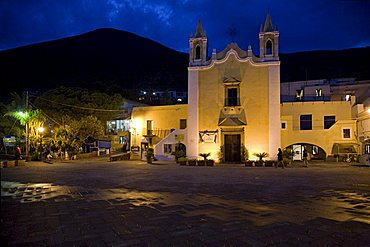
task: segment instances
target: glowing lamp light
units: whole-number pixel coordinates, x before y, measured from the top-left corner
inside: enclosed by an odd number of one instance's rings
[[[142,128],[142,121],[139,119],[134,119],[131,124],[131,126],[135,131],[138,135],[141,132]]]
[[[370,108],[368,108],[367,111],[370,115]]]
[[[43,133],[45,129],[43,128],[45,127],[40,127],[37,129],[39,133]]]
[[[27,113],[19,111],[18,113],[17,111],[18,116],[22,117],[23,118],[27,116]]]

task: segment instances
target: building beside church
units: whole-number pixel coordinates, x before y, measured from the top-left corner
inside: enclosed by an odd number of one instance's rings
[[[132,123],[131,139],[144,150],[149,146],[153,146],[155,155],[158,159],[173,159],[173,152],[180,148],[188,158],[199,158],[199,153],[211,153],[211,158],[217,160],[222,153],[221,162],[240,162],[243,158],[243,150],[247,149],[252,160],[257,158],[252,154],[265,152],[269,154],[267,159],[276,159],[277,148],[293,147],[296,159],[300,158],[302,148],[306,146],[312,157],[325,158],[334,152],[332,148],[350,148],[354,152],[360,152],[357,129],[358,123],[354,115],[364,114],[360,112],[354,113],[355,97],[345,98],[335,99],[331,88],[322,83],[318,86],[314,83],[280,83],[279,38],[279,32],[272,22],[269,13],[259,31],[259,57],[253,54],[251,46],[244,50],[235,43],[228,44],[225,49],[219,52],[214,49],[208,58],[208,39],[199,20],[195,33],[190,35],[189,44],[188,91],[188,105],[140,107],[134,108],[131,119]],[[361,109],[366,110],[368,106],[365,99]],[[312,89],[317,97],[311,99]],[[369,82],[364,86],[369,88]],[[368,119],[366,113],[363,118]],[[367,129],[362,132],[369,133]]]

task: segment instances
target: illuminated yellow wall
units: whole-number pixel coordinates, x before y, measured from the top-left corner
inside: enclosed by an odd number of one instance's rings
[[[156,106],[140,107],[134,107],[133,110],[131,119],[132,121],[131,126],[131,130],[132,136],[136,132],[136,144],[140,146],[140,142],[143,140],[143,135],[145,135],[147,130],[147,120],[152,120],[152,128],[155,133],[159,135],[164,134],[162,135],[168,134],[171,129],[180,129],[180,119],[187,119],[187,105],[181,104],[183,105],[177,105]],[[132,146],[135,140],[135,136],[132,137]]]
[[[356,138],[355,134],[356,130],[356,120],[351,120],[351,103],[348,101],[340,101],[324,102],[320,101],[318,102],[297,102],[281,103],[281,115],[282,113],[281,121],[286,123],[287,128],[281,131],[282,148],[283,148],[296,143],[309,143],[323,148],[327,155],[331,154],[333,143],[356,143]],[[312,130],[300,130],[300,116],[305,114],[312,114]],[[335,116],[336,122],[330,129],[324,129],[324,116]],[[343,138],[343,128],[347,128],[351,129],[351,138]]]

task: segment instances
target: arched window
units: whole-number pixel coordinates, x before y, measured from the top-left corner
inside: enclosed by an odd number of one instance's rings
[[[200,59],[201,55],[201,50],[200,45],[197,45],[195,51],[195,59]]]
[[[267,40],[266,45],[266,49],[265,54],[268,55],[272,55],[272,41],[271,40]]]

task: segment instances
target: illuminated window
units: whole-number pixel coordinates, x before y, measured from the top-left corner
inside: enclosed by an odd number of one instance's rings
[[[153,134],[152,129],[152,125],[153,121],[151,120],[147,120],[147,135],[152,135]]]
[[[171,154],[172,152],[172,144],[164,144],[164,153],[168,153]]]
[[[180,119],[180,129],[186,129],[187,125],[187,123],[186,119]]]
[[[303,99],[303,90],[301,89],[297,90],[296,91],[296,100],[298,101],[302,101]]]
[[[343,130],[342,129],[343,139],[347,139],[351,138],[351,129],[347,128],[345,128]]]
[[[270,40],[269,39],[266,43],[266,55],[272,55],[272,41]]]
[[[240,105],[240,101],[238,96],[239,92],[239,91],[238,87],[227,87],[226,89],[225,106],[238,106]]]
[[[324,129],[328,129],[333,125],[335,124],[335,116],[324,116]]]
[[[200,45],[197,45],[195,51],[195,59],[200,59],[201,54],[201,50]]]
[[[370,154],[370,144],[365,144],[364,151],[365,154]]]
[[[322,89],[320,88],[321,89],[316,89],[316,95],[317,97],[321,97],[322,95]]]
[[[351,96],[352,95],[348,94],[346,95],[345,96],[345,101],[350,101],[351,97]]]
[[[317,146],[313,146],[312,149],[312,154],[314,155],[318,155],[319,153],[319,147]]]
[[[300,118],[300,130],[312,130],[312,115],[310,114],[308,115],[301,115]]]
[[[120,144],[124,144],[126,142],[126,138],[124,136],[120,136],[119,138],[119,142]]]

